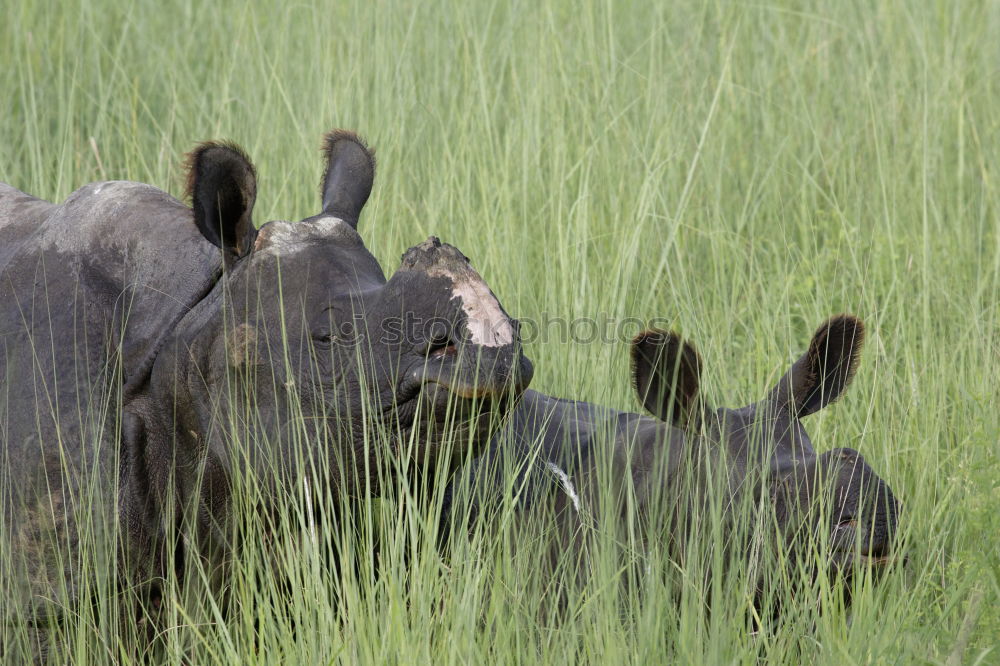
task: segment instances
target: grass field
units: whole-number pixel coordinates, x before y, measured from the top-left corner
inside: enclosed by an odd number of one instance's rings
[[[541,582],[523,574],[532,563],[484,537],[443,560],[421,535],[427,514],[374,502],[362,520],[392,545],[382,577],[349,574],[336,595],[316,558],[287,553],[302,591],[285,614],[271,601],[267,566],[248,552],[236,590],[243,612],[201,620],[177,608],[166,639],[167,661],[197,663],[453,662],[824,663],[996,663],[1000,661],[1000,44],[1000,4],[993,2],[450,2],[345,2],[323,8],[307,3],[84,2],[9,4],[0,28],[0,181],[56,201],[86,182],[116,178],[149,182],[180,196],[182,154],[200,139],[229,138],[246,147],[259,169],[258,221],[304,218],[317,212],[321,133],[332,127],[355,128],[376,147],[380,171],[360,230],[368,246],[390,273],[404,249],[434,234],[464,250],[512,315],[533,320],[659,318],[695,342],[705,362],[705,391],[713,402],[736,407],[757,399],[804,348],[813,329],[828,315],[848,310],[866,320],[870,334],[855,385],[839,404],[811,418],[808,427],[818,450],[848,445],[860,450],[903,502],[901,533],[909,562],[876,586],[860,589],[851,611],[818,612],[815,598],[788,599],[788,619],[753,637],[739,621],[744,601],[735,597],[708,616],[689,598],[655,586],[645,595],[619,604],[614,567],[599,567],[564,619],[540,619]],[[527,343],[537,390],[637,410],[628,382],[626,342],[637,328],[611,326],[611,340],[589,341],[543,329]],[[104,663],[127,655],[110,632],[85,613],[63,627],[76,663]],[[4,627],[4,640],[16,640],[19,629]]]

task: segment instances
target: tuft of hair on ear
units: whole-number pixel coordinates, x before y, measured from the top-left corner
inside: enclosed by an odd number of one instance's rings
[[[830,318],[817,328],[806,351],[783,377],[772,392],[770,399],[778,408],[789,408],[800,418],[813,413],[836,401],[850,383],[858,368],[866,330],[861,320],[851,315],[841,314]]]
[[[343,141],[347,141],[357,144],[367,156],[370,162],[371,172],[371,177],[374,178],[377,165],[375,149],[368,146],[366,141],[356,133],[350,130],[342,129],[334,129],[323,135],[322,148],[324,159],[324,169],[320,181],[319,189],[321,198],[324,196],[327,180],[337,144]]]
[[[821,372],[821,377],[814,376],[814,380],[821,380],[824,384],[831,382],[841,389],[851,382],[858,368],[865,337],[865,328],[863,322],[855,316],[841,313],[830,318],[817,329],[810,343],[809,352],[813,374]],[[830,402],[839,397],[839,392]]]
[[[245,150],[235,142],[223,140],[208,140],[210,141],[199,142],[196,147],[184,156],[184,168],[186,172],[185,197],[188,201],[193,202],[196,188],[204,158],[214,150],[220,154],[224,151],[233,154],[229,162],[241,169],[249,169],[249,174],[255,184],[257,175],[256,170],[250,158]],[[257,194],[254,186],[253,195]]]
[[[257,232],[252,222],[252,212],[255,202],[257,190],[256,170],[247,153],[237,144],[227,141],[206,141],[200,143],[185,156],[186,179],[185,194],[194,209],[196,223],[204,236],[215,245],[238,256],[247,254]]]
[[[701,369],[701,359],[694,347],[685,341],[676,333],[659,329],[649,329],[641,332],[633,338],[630,349],[633,387],[644,407],[651,413],[666,422],[679,427],[684,427],[694,411],[698,398]]]

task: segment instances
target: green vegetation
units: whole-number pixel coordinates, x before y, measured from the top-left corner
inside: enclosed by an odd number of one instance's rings
[[[539,548],[510,548],[517,531],[477,532],[443,559],[434,548],[433,498],[365,503],[351,526],[313,520],[306,505],[279,531],[289,538],[267,549],[247,548],[234,568],[228,614],[196,575],[168,597],[162,651],[172,663],[484,662],[859,663],[970,663],[1000,660],[1000,80],[1000,5],[993,2],[770,3],[346,2],[325,9],[312,5],[181,2],[23,2],[4,8],[0,41],[0,181],[54,201],[92,180],[129,178],[182,194],[181,154],[199,140],[225,137],[244,145],[259,167],[258,221],[301,218],[319,211],[320,134],[331,127],[355,128],[377,148],[381,168],[360,232],[388,272],[402,251],[433,233],[466,253],[511,314],[528,319],[660,317],[695,342],[705,362],[704,391],[716,404],[745,405],[774,383],[826,315],[848,310],[867,321],[868,340],[860,372],[847,396],[806,424],[818,449],[857,447],[903,501],[901,531],[908,562],[876,586],[862,578],[847,613],[824,581],[785,602],[786,617],[753,636],[746,629],[747,600],[719,580],[713,613],[702,612],[700,589],[680,574],[653,577],[623,595],[612,543],[603,540],[588,580],[569,591],[563,616],[546,603],[549,582],[535,575]],[[627,327],[610,342],[575,342],[547,331],[529,342],[537,390],[635,410],[627,374]],[[69,617],[59,629],[69,652],[57,661],[102,663],[136,656],[111,622],[120,601],[109,592],[113,558],[95,537],[81,556],[97,604]],[[332,572],[325,554],[330,530],[358,562]],[[22,625],[0,626],[0,644],[21,646],[31,637]],[[375,539],[384,544],[379,577],[367,556]],[[268,526],[250,521],[251,544]],[[653,570],[672,566],[650,553]]]

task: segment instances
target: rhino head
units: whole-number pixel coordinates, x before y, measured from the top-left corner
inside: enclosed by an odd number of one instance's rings
[[[256,190],[255,170],[243,151],[226,143],[201,144],[189,158],[189,189],[197,228],[222,252],[224,269],[213,289],[185,315],[157,355],[147,389],[126,408],[125,446],[130,478],[125,503],[141,524],[156,521],[173,502],[197,506],[198,521],[208,530],[226,514],[234,474],[247,467],[270,479],[317,473],[342,497],[379,496],[388,480],[405,476],[425,482],[448,474],[466,455],[473,455],[487,442],[499,416],[512,406],[531,379],[532,364],[522,355],[518,327],[459,250],[432,238],[406,251],[398,270],[388,280],[356,230],[373,183],[375,164],[372,152],[352,133],[336,130],[326,136],[321,212],[300,222],[270,221],[256,230],[251,219]]]
[[[646,331],[633,340],[632,363],[635,385],[644,406],[675,432],[682,431],[690,446],[702,452],[712,451],[705,459],[725,464],[726,470],[713,476],[724,479],[720,492],[751,497],[753,502],[768,504],[795,562],[824,562],[831,576],[852,575],[862,563],[880,570],[893,559],[899,504],[888,485],[877,475],[857,450],[839,447],[818,455],[802,420],[838,399],[851,383],[858,365],[865,332],[861,321],[847,314],[829,318],[817,329],[807,349],[762,400],[737,409],[709,407],[699,392],[702,361],[692,345],[671,332]]]

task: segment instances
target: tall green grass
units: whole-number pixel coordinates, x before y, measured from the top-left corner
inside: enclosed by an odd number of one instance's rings
[[[860,450],[903,501],[902,534],[909,562],[877,586],[861,585],[851,611],[818,612],[815,598],[788,599],[788,621],[761,635],[748,636],[738,598],[706,617],[693,588],[682,594],[654,579],[642,595],[622,603],[609,549],[563,619],[544,617],[545,581],[533,576],[530,548],[511,548],[506,538],[478,532],[443,559],[434,547],[431,500],[365,503],[335,544],[354,565],[331,571],[305,514],[285,523],[288,543],[272,555],[249,547],[233,573],[234,612],[225,612],[191,575],[186,603],[172,605],[163,649],[172,661],[239,663],[350,661],[672,661],[698,663],[814,660],[823,663],[996,661],[1000,630],[1000,252],[998,172],[1000,149],[1000,5],[988,2],[778,3],[346,2],[335,6],[86,2],[17,3],[4,9],[0,38],[0,181],[55,201],[87,181],[119,178],[149,182],[181,194],[180,153],[204,138],[229,138],[246,146],[260,170],[257,220],[296,219],[318,212],[319,137],[330,126],[355,128],[377,147],[380,167],[360,233],[388,271],[404,249],[433,234],[463,249],[514,317],[662,317],[696,343],[705,361],[705,391],[714,402],[734,406],[758,399],[806,344],[814,327],[832,312],[853,311],[869,324],[868,342],[857,381],[840,403],[811,418],[807,426],[819,450],[847,444]],[[577,344],[550,334],[528,342],[538,390],[632,409],[623,335],[608,343]],[[86,553],[99,603],[60,627],[77,663],[123,660],[129,643],[108,627],[116,613],[106,574],[114,559],[95,542]],[[23,628],[0,629],[5,646],[27,640]],[[290,600],[268,556],[295,582]],[[379,577],[368,555],[380,541]]]

